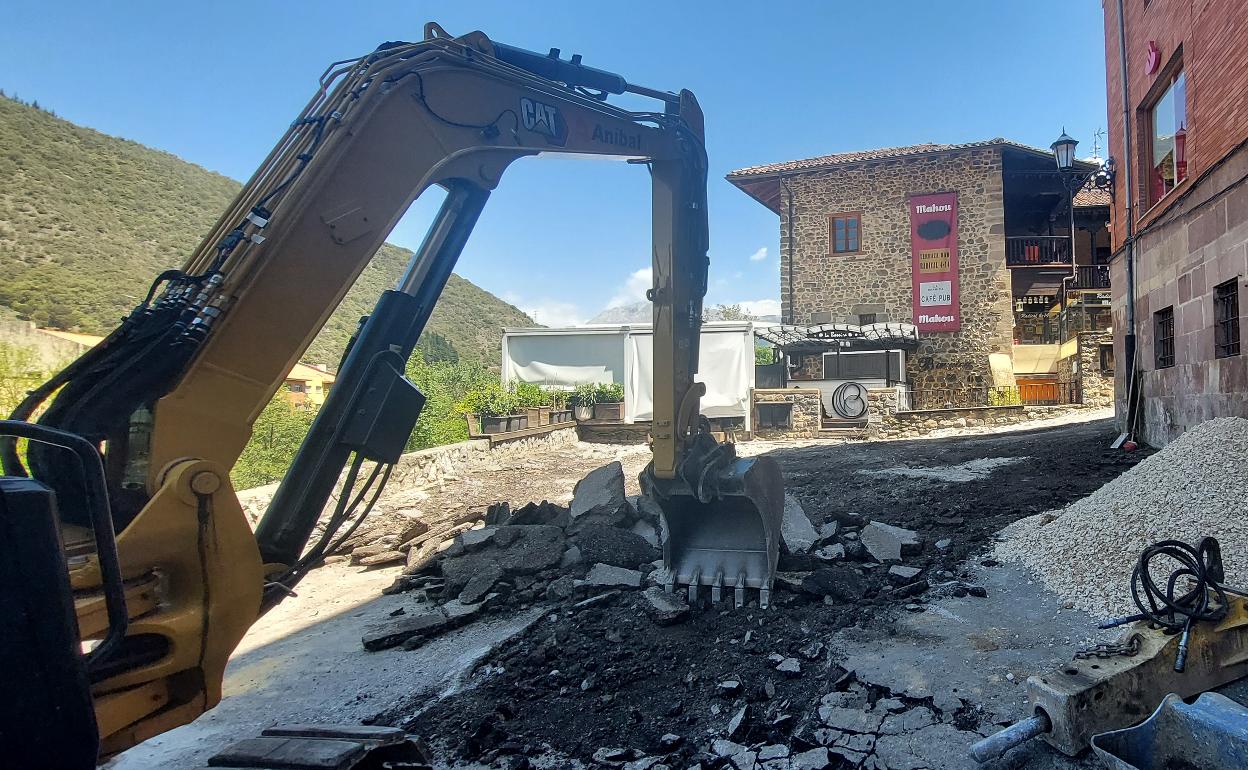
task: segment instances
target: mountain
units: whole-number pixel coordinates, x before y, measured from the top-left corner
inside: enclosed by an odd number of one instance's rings
[[[586,323],[590,325],[603,324],[651,323],[653,319],[653,304],[647,301],[641,301],[633,303],[606,308],[590,319]]]
[[[159,271],[182,264],[238,192],[241,184],[166,153],[69,123],[44,110],[0,97],[0,226],[0,304],[41,325],[103,335],[144,295],[151,280]],[[452,276],[427,328],[450,341],[461,358],[498,365],[502,326],[534,326],[529,316],[459,276]],[[411,252],[388,243],[381,248],[305,355],[305,361],[334,364],[360,316],[369,312],[381,291],[394,285]]]
[[[644,301],[634,303],[606,308],[588,321],[587,325],[608,324],[652,323],[652,303]],[[740,305],[725,305],[720,304],[704,307],[704,321],[742,321],[747,320],[778,323],[780,319],[779,315],[752,315],[744,311]]]

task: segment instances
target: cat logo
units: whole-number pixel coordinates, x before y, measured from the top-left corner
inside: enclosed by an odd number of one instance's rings
[[[547,138],[548,143],[560,146],[566,144],[567,134],[567,127],[560,112],[556,107],[532,100],[523,96],[520,101],[520,109],[521,121],[525,129],[542,134]]]

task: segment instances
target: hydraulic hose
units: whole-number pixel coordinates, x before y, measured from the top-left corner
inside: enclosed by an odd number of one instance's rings
[[[1173,670],[1180,672],[1184,671],[1188,650],[1188,643],[1192,625],[1197,622],[1217,622],[1225,618],[1228,611],[1228,600],[1223,586],[1224,574],[1220,546],[1214,537],[1206,537],[1195,547],[1176,540],[1164,540],[1149,546],[1142,552],[1133,570],[1131,581],[1132,599],[1140,613],[1106,621],[1099,627],[1110,628],[1140,620],[1147,620],[1156,626],[1172,633],[1182,633]],[[1162,557],[1179,565],[1166,577],[1164,589],[1156,582],[1153,561]]]

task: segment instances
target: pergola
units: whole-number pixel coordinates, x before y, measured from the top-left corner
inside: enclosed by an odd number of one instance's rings
[[[791,355],[817,354],[833,350],[851,350],[856,351],[902,349],[911,350],[917,348],[919,341],[916,325],[902,323],[879,323],[859,326],[845,323],[828,323],[808,326],[781,324],[766,327],[756,326],[754,331],[755,337],[780,349],[783,353]]]

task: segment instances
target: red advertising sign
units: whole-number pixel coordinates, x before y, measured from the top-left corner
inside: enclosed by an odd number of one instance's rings
[[[911,226],[912,271],[912,316],[919,333],[957,331],[960,327],[958,272],[957,192],[947,192],[910,197],[909,202]]]

